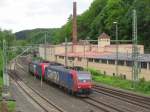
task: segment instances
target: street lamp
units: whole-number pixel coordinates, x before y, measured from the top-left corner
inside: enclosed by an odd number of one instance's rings
[[[116,21],[112,23],[115,24],[116,28],[116,74],[118,77],[118,22],[117,23]]]
[[[44,43],[44,59],[47,60],[47,47],[46,49],[47,45],[47,32],[45,32]]]
[[[117,23],[116,21],[112,23],[115,24],[116,28],[116,43],[118,43],[118,22]]]

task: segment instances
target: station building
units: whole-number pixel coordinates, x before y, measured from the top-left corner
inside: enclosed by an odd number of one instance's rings
[[[72,43],[67,43],[67,46],[65,43],[58,45],[47,45],[45,50],[44,45],[39,46],[39,52],[40,56],[44,58],[45,56],[43,55],[46,55],[46,59],[50,61],[55,61],[64,64],[66,63],[65,60],[67,57],[67,65],[70,66],[80,66],[86,68],[93,68],[99,71],[104,74],[112,76],[116,76],[116,67],[118,61],[118,75],[120,75],[119,76],[129,80],[132,80],[132,69],[133,57],[132,53],[133,45],[131,44],[119,44],[118,47],[118,60],[117,62],[116,57],[117,57],[116,48],[117,47],[115,44],[111,44],[112,42],[111,37],[106,34],[107,33],[102,33],[98,38],[97,43],[99,44],[90,44],[89,42],[81,41],[77,44],[76,45],[72,45]],[[144,46],[142,45],[138,45],[138,52],[139,74],[139,78],[143,78],[148,81],[150,80],[150,54],[144,54]]]

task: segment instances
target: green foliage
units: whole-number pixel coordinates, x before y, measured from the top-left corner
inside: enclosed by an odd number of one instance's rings
[[[150,95],[150,82],[146,82],[144,78],[140,79],[139,83],[137,83],[137,87],[136,85],[134,89],[133,88],[132,89],[133,85],[132,81],[126,80],[122,80],[122,79],[118,77],[105,75],[101,74],[102,73],[98,71],[93,69],[89,69],[89,71],[90,71],[92,75],[92,79],[97,82],[99,83],[103,83],[108,85],[120,88],[133,91],[138,92],[144,94]]]
[[[3,64],[2,61],[2,50],[0,48],[0,78],[2,75],[2,67],[3,69],[2,64]]]
[[[9,112],[15,112],[16,103],[14,101],[10,101],[7,103]]]
[[[2,67],[3,69],[2,64],[2,51],[0,47],[0,95],[1,97],[2,87],[2,82],[3,84],[2,75]]]
[[[23,40],[17,40],[16,43],[16,45],[23,46],[27,45],[29,43],[27,41]]]
[[[55,42],[54,34],[60,29],[55,29],[55,28],[53,29],[40,29],[26,30],[18,32],[15,33],[17,40],[17,45],[21,45],[34,44],[44,43],[44,40],[46,34],[47,40],[46,38],[47,42],[52,43],[54,40]]]
[[[44,59],[41,57],[32,57],[32,61],[42,61]]]
[[[2,48],[4,38],[6,40],[7,44],[7,46],[11,46],[14,45],[16,40],[15,41],[16,38],[14,34],[12,34],[12,32],[8,30],[3,30],[5,31],[0,30],[0,48]]]
[[[1,99],[2,88],[3,80],[2,76],[0,76],[0,97]]]
[[[3,68],[3,54],[1,53],[3,53],[2,49],[3,45],[3,40],[7,41],[6,42],[7,48],[8,51],[8,47],[15,45],[16,40],[15,39],[15,35],[11,33],[13,32],[7,30],[3,30],[5,31],[0,30],[0,94],[1,96],[2,89],[2,85],[3,81],[2,78],[3,70],[2,72]],[[7,54],[8,56],[8,61],[10,56],[11,58],[12,56],[13,55],[8,55],[11,53]]]

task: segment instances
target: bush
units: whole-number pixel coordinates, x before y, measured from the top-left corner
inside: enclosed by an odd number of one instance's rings
[[[145,78],[143,77],[142,79],[141,77],[139,83],[144,83],[145,82]]]
[[[93,76],[98,76],[102,75],[101,72],[102,71],[98,71],[93,69],[88,69],[91,73]]]
[[[124,89],[130,90],[142,93],[143,94],[148,94],[149,96],[150,92],[150,82],[146,82],[144,78],[141,78],[139,82],[137,84],[133,90],[133,82],[129,80],[126,80],[121,77],[113,76],[104,75],[99,71],[92,69],[88,69],[91,73],[92,74],[92,78],[94,81],[102,83],[116,87],[118,87]]]

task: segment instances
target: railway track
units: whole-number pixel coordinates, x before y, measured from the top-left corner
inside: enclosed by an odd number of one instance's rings
[[[129,103],[138,107],[142,107],[143,109],[150,110],[150,103],[149,99],[144,99],[147,98],[149,97],[145,97],[145,98],[138,95],[133,96],[135,95],[134,94],[132,95],[128,93],[125,93],[121,91],[107,88],[102,86],[103,87],[99,86],[95,86],[94,91],[99,92],[97,93],[101,93],[108,96],[121,100],[125,102]],[[93,97],[88,97],[90,98],[82,99],[82,101],[83,101],[101,110],[101,111],[108,112],[134,112],[136,111],[132,108],[129,108],[125,106],[121,105],[117,105],[116,103],[116,105],[112,102],[106,101],[103,99],[101,99],[99,100]],[[23,67],[19,66],[24,72],[27,72]],[[142,111],[142,112],[146,112],[145,111]],[[150,111],[146,111],[147,112],[148,112]],[[141,112],[140,110],[139,112]]]
[[[100,99],[93,96],[91,96],[85,99],[83,99],[83,101],[92,105],[104,111],[105,112],[134,112],[136,111],[132,108],[127,107],[129,106],[119,105],[113,102],[108,100],[108,102],[106,99],[100,98]],[[144,110],[141,112],[145,112]],[[149,111],[145,111],[147,112]]]
[[[88,104],[89,104],[101,110],[101,111],[108,112],[126,112],[121,110],[122,109],[118,109],[109,105],[106,104],[101,101],[98,101],[91,97],[84,99],[82,99],[78,98],[81,100]],[[24,71],[24,72],[28,72],[21,66],[23,65],[18,64],[18,67]]]
[[[105,112],[128,112],[130,111],[125,111],[118,108],[119,107],[114,107],[106,103],[105,103],[101,100],[97,100],[91,97],[89,97],[85,99],[82,100],[85,102],[96,107],[97,108]]]
[[[150,98],[148,97],[142,96],[135,94],[126,92],[119,90],[114,89],[103,86],[102,86],[98,85],[100,86],[95,86],[93,90],[99,93],[103,93],[102,94],[116,98],[129,103],[142,107],[147,109],[150,110]]]
[[[62,109],[52,102],[50,101],[46,98],[42,96],[39,92],[28,86],[19,78],[17,74],[16,75],[13,71],[9,71],[9,74],[12,80],[17,84],[19,88],[23,90],[33,101],[41,107],[44,112],[66,112],[66,111]]]

